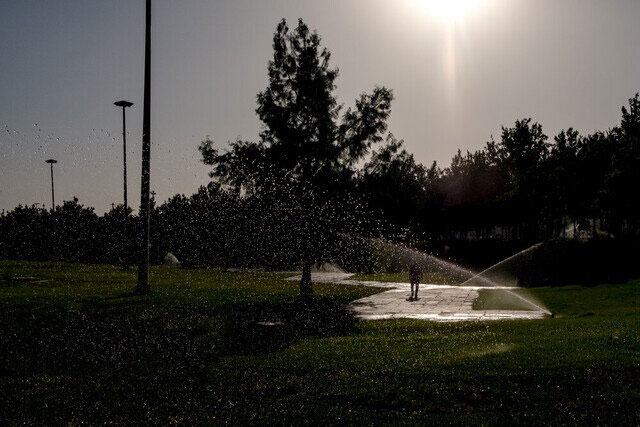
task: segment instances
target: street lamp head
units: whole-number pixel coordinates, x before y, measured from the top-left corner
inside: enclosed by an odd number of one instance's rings
[[[57,162],[58,161],[53,159],[50,159],[46,160],[46,163],[52,164],[56,164]]]
[[[121,100],[123,101],[118,101],[113,104],[119,107],[126,107],[124,108],[130,107],[134,104],[132,103],[127,101]]]

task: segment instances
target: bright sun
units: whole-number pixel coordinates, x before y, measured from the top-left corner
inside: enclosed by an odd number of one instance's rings
[[[428,14],[447,23],[453,23],[461,20],[475,10],[484,0],[415,0]]]

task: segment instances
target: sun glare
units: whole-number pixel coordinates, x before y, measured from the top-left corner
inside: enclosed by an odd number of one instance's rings
[[[484,0],[415,0],[426,13],[435,18],[443,21],[446,23],[454,23],[460,21],[474,11]]]

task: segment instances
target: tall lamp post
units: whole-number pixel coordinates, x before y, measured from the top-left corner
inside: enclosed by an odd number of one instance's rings
[[[124,100],[113,103],[116,106],[122,108],[123,134],[123,151],[124,191],[124,209],[123,232],[123,257],[125,270],[129,268],[127,245],[127,234],[128,212],[127,183],[127,160],[126,137],[126,108],[133,106],[133,103]]]
[[[52,202],[52,206],[51,210],[52,216],[52,227],[53,233],[54,235],[56,230],[55,215],[55,203],[54,182],[54,178],[53,165],[57,163],[57,160],[53,159],[49,159],[45,161],[47,162],[46,163],[50,164],[51,176],[51,180]]]
[[[150,83],[151,77],[151,0],[146,0],[145,48],[144,96],[143,129],[142,154],[141,193],[140,218],[141,226],[141,241],[142,245],[139,262],[138,271],[138,277],[136,293],[141,294],[149,294],[151,291],[148,279],[149,268],[150,218],[149,206],[150,202],[150,162],[151,152],[150,141],[151,87]]]

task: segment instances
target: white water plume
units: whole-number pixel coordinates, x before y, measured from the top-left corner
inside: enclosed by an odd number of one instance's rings
[[[518,287],[518,280],[500,269],[514,262],[524,262],[527,256],[543,245],[542,241],[515,254],[493,265],[477,274],[473,271],[456,264],[402,245],[377,239],[376,241],[381,247],[406,265],[417,264],[422,267],[424,271],[433,271],[436,266],[436,271],[446,274],[453,280],[460,281],[458,286],[477,286],[483,288],[499,288],[525,303],[529,306],[547,314],[553,314],[541,305],[533,301],[531,296],[527,298],[505,287]]]

